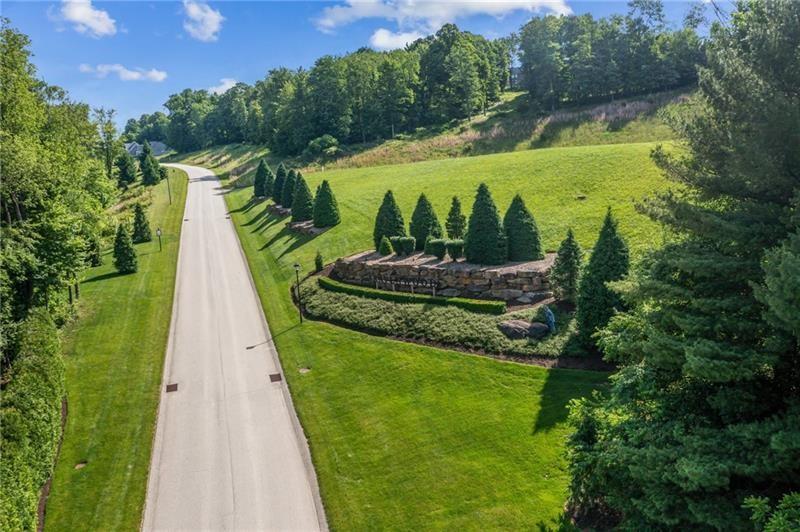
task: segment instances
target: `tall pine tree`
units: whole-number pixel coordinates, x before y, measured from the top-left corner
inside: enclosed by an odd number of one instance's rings
[[[134,205],[134,221],[132,237],[132,241],[135,243],[140,243],[147,242],[152,240],[152,235],[149,223],[144,206],[140,202]]]
[[[506,237],[499,214],[488,187],[485,183],[481,183],[477,191],[476,197],[469,220],[464,249],[466,260],[471,263],[492,265],[506,263],[508,250]]]
[[[380,244],[383,237],[402,236],[406,235],[404,220],[401,212],[395,201],[393,193],[390,189],[385,195],[377,213],[373,233],[373,240],[375,245],[375,249],[379,249]]]
[[[298,173],[295,180],[292,208],[292,222],[307,221],[313,219],[313,211],[314,201],[309,188],[302,174]]]
[[[561,243],[552,269],[550,273],[550,283],[556,295],[561,301],[576,304],[578,291],[580,269],[582,258],[582,251],[574,236],[572,229],[570,228],[567,233],[567,237]]]
[[[447,236],[451,239],[463,239],[467,222],[466,217],[462,212],[461,203],[458,197],[454,196],[452,199],[451,206],[446,221]]]
[[[677,187],[646,202],[643,210],[677,236],[645,259],[630,281],[617,286],[633,309],[613,318],[599,341],[606,357],[621,366],[606,398],[577,402],[571,417],[577,431],[570,442],[571,505],[578,514],[618,515],[623,529],[693,529],[744,530],[753,527],[745,499],[790,501],[789,493],[800,491],[800,341],[796,324],[800,309],[795,257],[800,163],[800,69],[796,68],[800,46],[800,3],[790,0],[741,2],[727,25],[714,25],[707,46],[708,67],[700,69],[699,98],[680,130],[686,149],[678,153],[655,152],[655,160]]]
[[[517,194],[513,199],[504,217],[503,224],[508,243],[508,261],[530,261],[544,258],[542,247],[537,227],[533,216],[527,208],[521,196]]]
[[[587,346],[593,343],[592,335],[600,328],[604,327],[615,311],[622,308],[622,302],[618,293],[608,287],[607,283],[620,280],[629,272],[629,254],[627,246],[618,232],[617,225],[609,207],[597,241],[593,249],[586,269],[579,285],[578,304],[576,319],[580,337]]]
[[[429,237],[434,238],[439,238],[443,235],[440,224],[432,206],[425,194],[421,194],[419,197],[411,218],[409,232],[416,240],[415,246],[418,251],[423,250],[426,242]]]
[[[295,185],[297,178],[297,171],[293,169],[288,172],[285,182],[284,183],[282,192],[281,205],[286,208],[291,208],[293,203]]]
[[[337,201],[327,180],[323,180],[317,191],[314,201],[313,214],[314,227],[331,227],[339,224],[341,222]]]
[[[287,172],[285,167],[283,163],[280,163],[276,171],[274,184],[272,192],[272,198],[276,204],[281,204],[284,185],[287,176]]]
[[[267,197],[271,195],[274,178],[271,170],[263,158],[261,159],[256,171],[254,181],[254,197],[259,198]]]
[[[113,252],[114,260],[114,264],[119,273],[123,274],[134,273],[138,270],[138,262],[136,252],[129,232],[124,224],[119,224],[115,238]]]

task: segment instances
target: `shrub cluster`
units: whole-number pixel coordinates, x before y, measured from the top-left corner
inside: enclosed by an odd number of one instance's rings
[[[463,240],[463,246],[453,245],[453,260],[465,255],[468,262],[479,264],[502,264],[508,261],[526,261],[543,259],[544,255],[535,219],[518,193],[514,198],[502,220],[486,184],[479,185],[469,222],[461,212],[461,202],[453,196],[446,223],[448,237],[453,240]],[[421,193],[416,204],[409,227],[409,234],[416,239],[415,248],[443,259],[448,247],[446,241],[436,243],[436,252],[428,243],[442,238],[442,229],[432,205],[425,195]],[[391,191],[387,191],[377,214],[373,234],[375,249],[379,248],[383,236],[396,237],[406,236],[403,217]],[[405,253],[395,240],[394,248],[400,255]]]
[[[409,255],[414,253],[416,248],[416,240],[414,237],[400,236],[394,236],[389,238],[392,247],[395,253],[399,255]]]
[[[319,285],[324,289],[356,296],[402,303],[415,303],[454,306],[474,312],[497,315],[505,313],[506,305],[503,301],[482,300],[463,298],[451,298],[421,294],[414,294],[406,292],[394,292],[343,283],[326,277],[319,277]]]
[[[52,473],[61,431],[61,404],[65,393],[64,366],[56,328],[46,311],[38,309],[32,311],[22,326],[18,355],[6,376],[7,382],[3,391],[0,415],[1,436],[0,475],[0,530],[35,530],[37,526],[37,515],[39,492],[43,484]]]
[[[562,313],[555,309],[558,332],[541,340],[509,340],[498,328],[498,322],[511,318],[544,320],[539,311],[528,310],[501,316],[448,305],[430,304],[430,302],[397,302],[365,296],[361,293],[354,295],[321,288],[316,282],[303,283],[302,294],[305,309],[310,317],[325,320],[344,326],[379,334],[417,340],[425,340],[470,350],[482,350],[489,353],[526,356],[535,355],[556,357],[564,354],[581,355],[578,344],[572,340],[575,330],[572,314]]]

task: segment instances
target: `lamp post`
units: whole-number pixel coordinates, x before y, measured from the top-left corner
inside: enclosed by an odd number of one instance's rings
[[[158,237],[159,245],[159,251],[162,251],[162,239],[161,241],[162,231],[160,227],[158,229],[157,227],[156,233]]]
[[[166,173],[166,178],[168,190],[169,203],[170,205],[172,204],[171,195],[171,189],[169,176],[169,172]]]
[[[296,274],[296,292],[297,298],[300,321],[301,325],[303,321],[302,308],[302,302],[301,300],[299,275],[300,267],[299,263],[294,263],[294,267]]]

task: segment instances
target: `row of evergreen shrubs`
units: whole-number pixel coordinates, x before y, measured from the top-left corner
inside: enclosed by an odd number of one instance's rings
[[[283,163],[279,164],[275,175],[262,158],[257,168],[254,181],[254,197],[259,198],[269,197],[273,199],[275,203],[291,209],[293,222],[299,222],[312,220],[315,227],[331,227],[339,224],[341,220],[337,202],[328,181],[324,180],[318,187],[315,195],[312,194],[303,176],[300,172],[293,169],[287,171]]]
[[[468,262],[480,264],[501,264],[507,261],[530,261],[543,259],[544,255],[536,222],[519,194],[515,195],[502,221],[486,184],[481,184],[478,189],[469,222],[462,213],[460,200],[455,196],[452,200],[446,223],[447,235],[451,241],[464,240],[463,253]],[[426,242],[441,240],[444,235],[433,207],[425,195],[421,194],[414,209],[408,232],[415,240],[415,249],[419,251],[426,250]],[[386,193],[376,216],[373,234],[375,249],[380,251],[383,237],[406,237],[405,222],[391,190]],[[438,251],[437,257],[444,259],[443,244],[446,249],[448,244],[438,242],[429,249]],[[457,244],[452,244],[453,251],[460,256]]]
[[[377,299],[399,303],[414,303],[452,306],[474,312],[497,315],[505,313],[507,305],[502,301],[494,301],[463,298],[451,298],[421,294],[414,294],[406,292],[394,292],[381,290],[360,286],[342,283],[327,277],[318,277],[319,286],[327,290],[366,298]]]
[[[57,330],[48,313],[43,309],[34,309],[22,328],[18,357],[8,371],[0,408],[0,426],[2,426],[0,462],[0,530],[36,530],[39,493],[43,485],[52,473],[61,433],[61,407],[65,392],[64,367]]]

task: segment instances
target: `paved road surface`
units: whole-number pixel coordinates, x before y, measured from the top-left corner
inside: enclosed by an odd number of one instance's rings
[[[143,526],[144,530],[318,530],[326,527],[306,443],[298,427],[284,381],[271,383],[269,376],[281,371],[247,268],[216,177],[204,168],[174,165],[188,172],[190,180],[181,241],[174,306],[163,383],[178,383],[178,390],[167,394],[163,385],[150,473]]]

